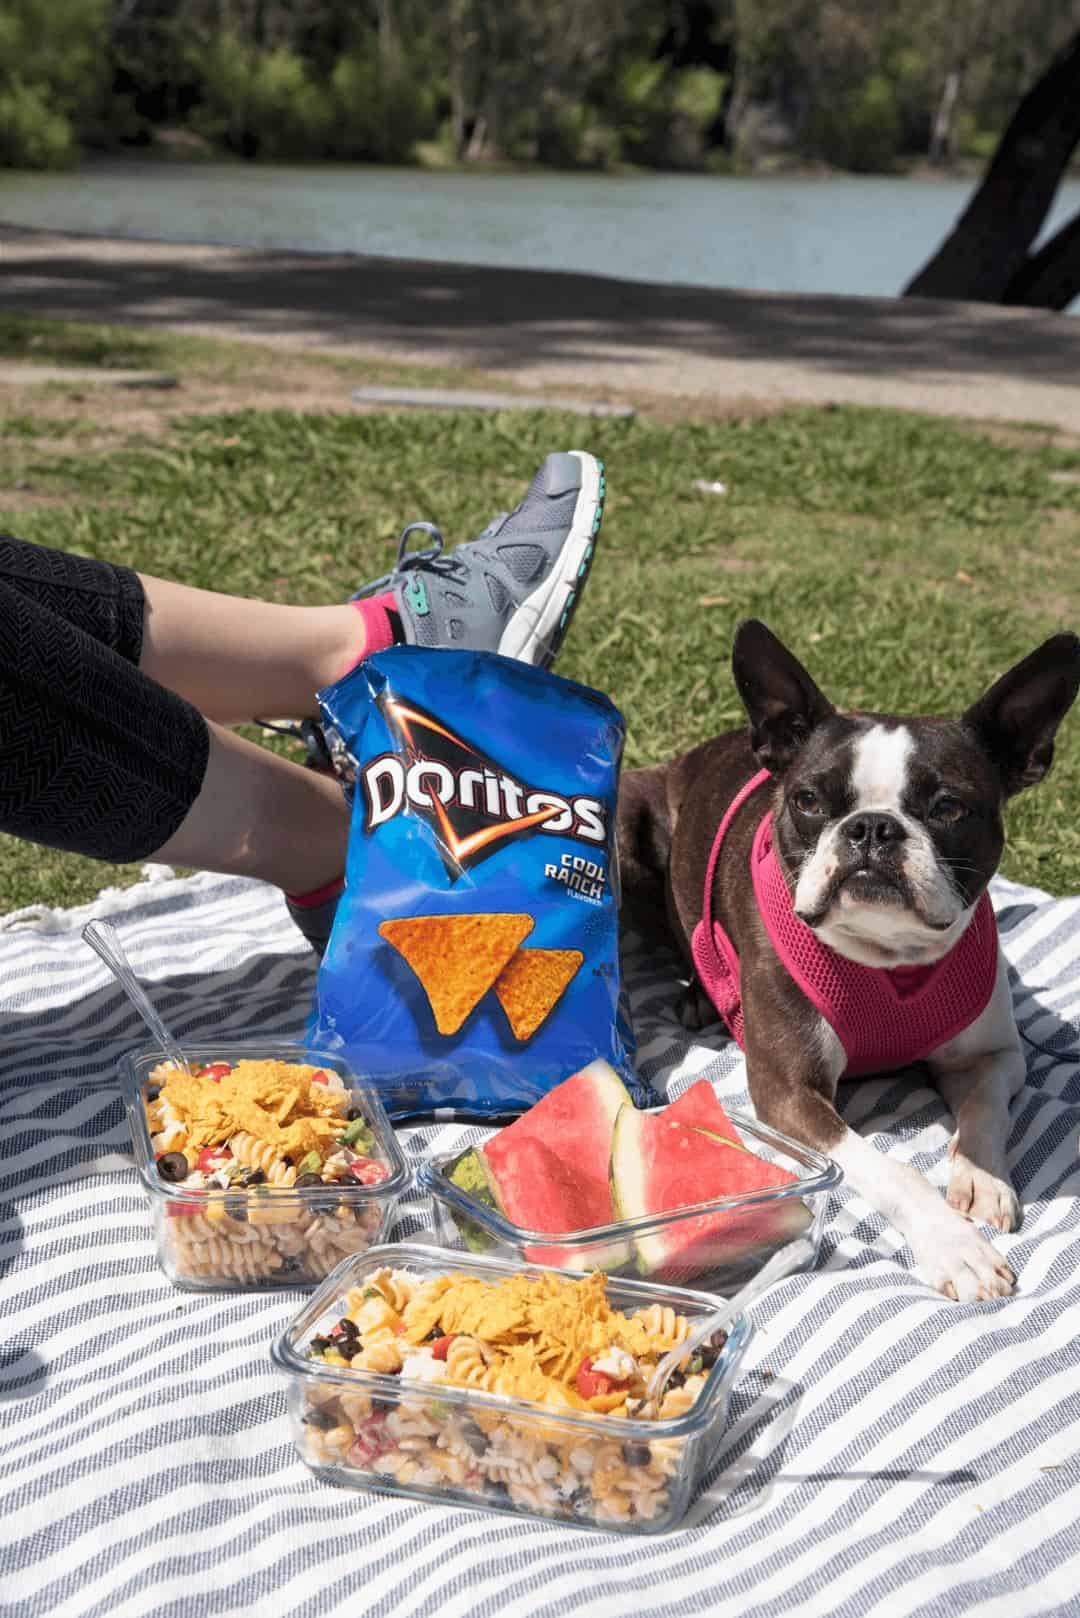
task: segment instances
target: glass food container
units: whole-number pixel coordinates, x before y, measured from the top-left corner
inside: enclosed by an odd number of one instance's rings
[[[811,1241],[815,1262],[823,1229],[827,1196],[843,1179],[840,1168],[828,1158],[736,1111],[729,1116],[748,1148],[796,1176],[793,1183],[588,1229],[542,1232],[517,1226],[481,1194],[461,1188],[449,1177],[462,1152],[440,1154],[427,1159],[419,1170],[418,1183],[432,1195],[437,1240],[443,1245],[527,1263],[574,1269],[601,1268],[611,1274],[643,1275],[663,1283],[678,1284],[690,1281],[725,1294],[751,1277],[780,1248],[800,1235]]]
[[[308,1357],[312,1338],[324,1341],[347,1310],[395,1303],[403,1310],[414,1286],[449,1273],[485,1280],[551,1274],[538,1267],[445,1252],[416,1244],[393,1244],[347,1259],[312,1296],[272,1349],[273,1362],[288,1378],[288,1407],[294,1440],[304,1461],[327,1481],[451,1505],[481,1508],[628,1533],[660,1533],[676,1526],[686,1512],[723,1437],[731,1393],[752,1331],[746,1316],[739,1317],[707,1370],[694,1365],[680,1388],[670,1385],[659,1416],[649,1419],[580,1412],[466,1386],[418,1380]],[[610,1278],[606,1292],[613,1307],[628,1315],[640,1310],[674,1311],[692,1321],[716,1308],[716,1295]],[[389,1326],[379,1333],[393,1363],[395,1342],[410,1345]]]
[[[384,1239],[409,1175],[380,1100],[338,1056],[290,1043],[228,1041],[184,1049],[194,1071],[218,1064],[229,1069],[242,1060],[311,1065],[324,1072],[336,1090],[343,1084],[342,1131],[353,1143],[341,1154],[357,1163],[363,1179],[350,1177],[345,1183],[318,1183],[315,1174],[295,1174],[302,1184],[284,1187],[271,1182],[281,1173],[267,1158],[263,1169],[258,1168],[259,1142],[248,1148],[248,1167],[225,1187],[210,1181],[196,1189],[163,1177],[164,1151],[154,1152],[147,1109],[157,1100],[163,1062],[160,1050],[142,1050],[123,1059],[122,1081],[138,1171],[149,1199],[159,1263],[177,1287],[200,1290],[305,1287],[318,1283],[344,1258]]]

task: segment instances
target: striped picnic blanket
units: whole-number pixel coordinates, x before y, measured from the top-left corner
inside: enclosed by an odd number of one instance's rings
[[[998,1242],[1021,1278],[1017,1296],[993,1305],[960,1306],[935,1295],[912,1274],[910,1253],[881,1217],[845,1189],[831,1203],[821,1269],[780,1283],[755,1310],[757,1333],[736,1392],[724,1449],[684,1529],[657,1538],[617,1536],[338,1489],[315,1480],[293,1452],[267,1346],[297,1307],[297,1294],[217,1296],[175,1292],[157,1270],[116,1084],[117,1059],[143,1032],[78,931],[90,911],[30,912],[0,920],[0,1074],[6,1202],[0,1227],[0,1419],[3,1423],[0,1600],[11,1618],[207,1618],[240,1613],[470,1618],[617,1613],[785,1618],[1076,1614],[1080,1579],[1080,1232],[1077,1142],[1080,1072],[1073,1020],[1080,1001],[1080,900],[1059,900],[999,880],[993,891],[1030,1058],[1028,1084],[1015,1106],[1009,1160],[1027,1210],[1021,1232]],[[181,1038],[300,1034],[314,974],[276,892],[254,882],[201,876],[181,882],[152,867],[147,881],[127,894],[106,893],[90,909],[115,918],[142,978]],[[674,1015],[676,965],[629,944],[629,969],[644,1075],[671,1094],[706,1073],[728,1105],[747,1104],[742,1057],[716,1034],[690,1046]],[[949,1125],[938,1097],[915,1078],[848,1086],[845,1116],[883,1151],[913,1161],[943,1188]],[[404,1132],[411,1155],[480,1134],[446,1125]],[[399,1234],[423,1229],[423,1207],[406,1208]]]

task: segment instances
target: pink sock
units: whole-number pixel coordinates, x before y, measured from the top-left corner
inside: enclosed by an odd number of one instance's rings
[[[368,656],[388,648],[396,642],[391,615],[397,616],[393,592],[386,592],[377,596],[355,600],[349,603],[360,615],[364,623],[365,647],[361,653],[351,657],[342,670],[343,676]]]
[[[340,895],[344,890],[346,880],[343,875],[320,888],[301,895],[285,894],[287,898],[294,907],[301,909],[307,909],[314,908]]]

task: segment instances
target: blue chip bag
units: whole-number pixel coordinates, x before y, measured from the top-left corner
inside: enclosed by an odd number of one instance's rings
[[[328,739],[356,776],[345,886],[318,979],[309,1037],[319,1048],[340,1049],[377,1087],[390,1115],[492,1118],[520,1112],[596,1057],[605,1057],[636,1087],[630,1061],[631,1035],[620,1005],[615,807],[625,722],[608,698],[591,689],[497,654],[399,646],[373,656],[320,696]]]

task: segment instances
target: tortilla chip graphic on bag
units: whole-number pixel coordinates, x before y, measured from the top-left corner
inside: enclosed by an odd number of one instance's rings
[[[528,1040],[548,1017],[585,960],[582,951],[534,948],[517,950],[495,982],[495,990],[515,1036],[521,1042]]]
[[[534,918],[529,914],[500,913],[422,916],[383,921],[377,931],[404,958],[426,992],[439,1033],[446,1035],[456,1033],[510,960],[519,944],[533,928]]]

